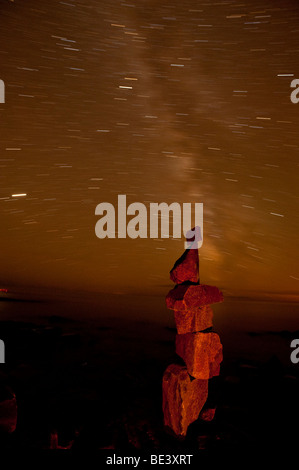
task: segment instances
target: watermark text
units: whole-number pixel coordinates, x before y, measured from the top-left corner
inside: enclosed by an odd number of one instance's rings
[[[116,210],[112,203],[104,202],[97,205],[95,212],[100,218],[97,222],[95,228],[96,235],[99,239],[110,238],[149,238],[158,239],[160,234],[161,238],[168,238],[172,237],[178,239],[183,236],[189,240],[185,244],[185,248],[197,249],[202,245],[203,237],[203,203],[186,203],[180,204],[176,202],[169,204],[164,202],[160,203],[150,203],[148,209],[143,203],[135,202],[127,206],[126,195],[118,195],[118,206]],[[192,227],[196,227],[196,230],[192,231]],[[126,217],[133,216],[128,220]],[[194,214],[194,222],[192,223],[193,216]]]
[[[4,81],[0,79],[0,103],[5,103],[5,86]]]
[[[3,340],[0,340],[0,364],[3,363],[5,363],[5,345]]]
[[[295,339],[291,342],[290,346],[293,350],[291,353],[290,358],[292,363],[294,364],[298,364],[299,362],[299,339]]]

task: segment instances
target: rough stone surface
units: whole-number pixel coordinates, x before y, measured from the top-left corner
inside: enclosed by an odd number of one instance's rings
[[[214,419],[216,410],[215,408],[206,408],[201,411],[199,417],[201,420],[206,422],[210,422]]]
[[[190,310],[175,310],[174,313],[175,321],[178,334],[192,333],[202,331],[208,328],[212,327],[213,313],[211,306],[205,306]]]
[[[187,367],[188,372],[191,376],[202,380],[206,380],[218,375],[220,371],[220,364],[223,358],[222,353],[222,345],[220,341],[219,335],[213,332],[209,333],[194,333],[180,334],[176,335],[176,352],[184,361]]]
[[[205,285],[201,284],[197,285],[190,285],[184,284],[177,286],[168,293],[166,297],[166,304],[169,309],[180,310],[187,310],[196,308],[204,306],[223,301],[223,295],[217,287],[213,286]]]
[[[165,371],[163,377],[163,402],[164,424],[166,428],[170,429],[176,436],[185,436],[189,425],[196,420],[208,397],[208,381],[204,380],[192,379],[188,373],[186,367],[174,364],[170,364]]]
[[[15,431],[17,423],[17,404],[15,394],[7,387],[5,387],[0,390],[0,432],[11,433]]]
[[[170,273],[170,278],[173,282],[177,284],[181,284],[184,282],[189,281],[195,283],[199,283],[199,258],[197,249],[187,249],[179,259],[175,263]]]

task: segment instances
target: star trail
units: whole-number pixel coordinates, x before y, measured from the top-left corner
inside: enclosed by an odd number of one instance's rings
[[[118,194],[127,194],[128,203],[138,202],[148,205],[153,202],[204,203],[204,243],[200,250],[200,261],[205,282],[220,286],[228,293],[279,293],[289,295],[298,292],[299,273],[295,257],[298,228],[298,107],[290,100],[292,80],[299,78],[297,59],[299,51],[299,9],[297,1],[178,1],[71,1],[2,0],[0,6],[0,77],[5,84],[5,103],[0,104],[0,133],[1,284],[5,287],[30,286],[70,288],[112,292],[162,292],[168,280],[169,259],[175,259],[182,250],[184,242],[173,239],[99,240],[95,235],[95,208],[101,201],[116,205]]]

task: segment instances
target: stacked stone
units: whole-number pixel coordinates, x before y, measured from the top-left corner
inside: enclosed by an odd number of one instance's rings
[[[170,273],[171,280],[177,284],[166,296],[166,303],[168,308],[174,310],[174,314],[177,331],[176,340],[176,352],[183,360],[185,365],[172,364],[168,366],[163,375],[163,402],[164,426],[178,436],[185,436],[189,425],[198,418],[208,398],[208,382],[213,377],[219,375],[222,358],[222,346],[218,334],[209,330],[212,326],[213,313],[210,304],[223,301],[223,296],[217,287],[200,284],[199,275],[199,265],[198,248],[191,245],[176,262]],[[214,410],[207,410],[202,412],[203,419],[210,420],[214,415]]]

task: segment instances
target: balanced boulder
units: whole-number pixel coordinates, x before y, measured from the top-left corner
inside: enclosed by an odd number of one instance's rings
[[[219,375],[220,369],[220,364],[223,358],[222,353],[222,345],[218,334],[213,332],[208,333],[199,332],[195,333],[180,334],[176,335],[176,352],[184,361],[187,367],[188,373],[193,377],[203,380],[207,380],[215,376]]]
[[[192,249],[187,249],[179,259],[175,263],[170,273],[170,278],[173,282],[177,284],[181,284],[184,282],[188,282],[199,283],[199,261],[198,250]]]
[[[204,284],[192,285],[185,284],[181,285],[177,285],[174,289],[170,290],[166,297],[166,304],[169,309],[178,310],[187,310],[196,308],[224,301],[223,300],[223,295],[219,289],[215,286],[203,285]]]
[[[194,379],[189,375],[185,366],[171,364],[166,369],[163,376],[163,402],[164,424],[166,428],[168,428],[178,436],[185,436],[189,425],[197,419],[208,397],[208,380],[202,380]]]
[[[213,313],[211,306],[204,306],[193,309],[187,310],[174,310],[174,314],[176,326],[178,334],[192,333],[205,330],[212,327]]]

